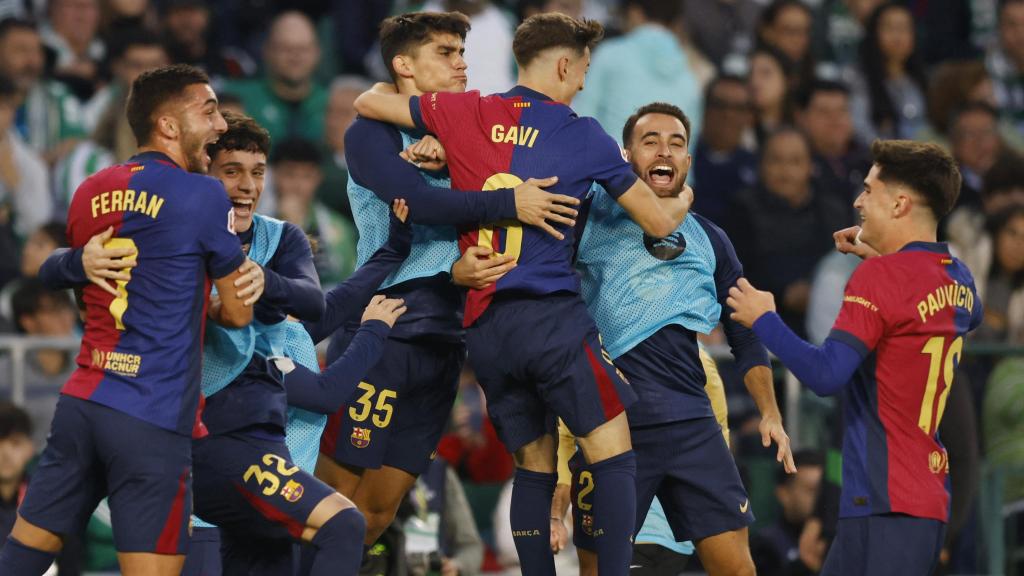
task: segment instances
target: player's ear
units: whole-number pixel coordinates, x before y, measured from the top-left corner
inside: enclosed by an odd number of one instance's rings
[[[399,54],[394,56],[392,60],[392,65],[397,75],[404,78],[409,78],[414,76],[414,74],[411,59],[404,55]]]
[[[180,126],[177,118],[166,114],[162,114],[157,117],[155,125],[157,132],[162,136],[166,138],[173,139],[180,135]]]
[[[569,74],[570,59],[566,56],[562,56],[557,59],[557,64],[559,79],[561,81],[565,81]]]
[[[893,215],[897,218],[905,217],[909,212],[913,204],[914,200],[911,196],[905,193],[900,193],[895,196],[893,203]]]

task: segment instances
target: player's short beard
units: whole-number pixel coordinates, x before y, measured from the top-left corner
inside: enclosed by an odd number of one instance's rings
[[[198,135],[187,130],[183,132],[182,145],[182,151],[185,157],[186,165],[186,170],[193,173],[204,174],[208,173],[208,166],[205,159],[206,153],[206,145],[205,140]]]

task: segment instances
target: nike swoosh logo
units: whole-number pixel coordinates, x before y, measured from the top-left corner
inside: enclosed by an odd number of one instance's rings
[[[630,564],[629,569],[639,569],[645,567],[642,565],[631,565]]]
[[[743,504],[739,506],[739,509],[741,513],[746,513],[749,507],[749,499],[747,499]]]

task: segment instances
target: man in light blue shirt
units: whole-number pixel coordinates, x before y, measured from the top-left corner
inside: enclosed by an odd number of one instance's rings
[[[621,37],[605,41],[598,46],[592,57],[586,89],[579,93],[573,103],[574,110],[581,116],[591,116],[597,119],[609,134],[616,134],[627,118],[641,106],[653,101],[667,102],[687,111],[692,123],[691,143],[698,140],[703,107],[700,82],[695,74],[690,60],[672,29],[680,13],[681,3],[662,0],[626,0],[623,4],[628,33]]]

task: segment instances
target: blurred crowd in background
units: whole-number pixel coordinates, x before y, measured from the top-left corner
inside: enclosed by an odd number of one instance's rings
[[[511,46],[516,23],[537,12],[558,11],[602,21],[608,33],[595,50],[585,88],[572,107],[581,115],[594,116],[617,139],[628,115],[655,99],[679,105],[692,119],[690,177],[698,211],[728,231],[752,284],[773,291],[784,319],[813,340],[824,340],[838,310],[843,286],[858,260],[834,252],[831,232],[858,221],[852,205],[870,165],[869,144],[877,137],[936,141],[950,148],[964,175],[959,202],[940,232],[973,271],[986,310],[984,326],[972,335],[947,415],[955,497],[944,569],[953,573],[999,572],[1004,567],[986,566],[986,526],[1005,518],[1010,552],[1023,546],[1023,476],[998,495],[997,521],[982,512],[986,469],[1024,466],[1024,362],[1013,357],[1024,345],[1024,0],[384,0],[0,0],[0,334],[74,338],[81,330],[72,295],[47,291],[35,277],[51,250],[67,245],[64,221],[71,194],[88,174],[131,157],[136,145],[123,112],[129,85],[143,71],[178,61],[201,66],[212,76],[222,107],[248,113],[271,132],[272,150],[260,212],[293,222],[318,241],[316,265],[325,289],[353,272],[357,234],[348,203],[344,132],[355,116],[353,100],[376,81],[389,80],[376,40],[378,23],[389,15],[415,10],[462,10],[473,26],[465,42],[470,89],[502,93],[516,82]],[[423,476],[398,527],[407,558],[442,554],[445,575],[503,570],[516,562],[501,509],[513,467],[487,419],[482,394],[467,370],[435,473]],[[759,518],[751,539],[760,574],[812,574],[821,551],[802,543],[829,472],[829,448],[835,448],[835,407],[827,401],[802,396],[800,429],[790,431],[804,451],[800,475],[776,478],[775,463],[759,445],[754,408],[724,360],[735,449]],[[0,405],[0,532],[13,515],[27,464],[44,443],[58,389],[75,366],[68,349],[31,349],[21,366],[27,390],[23,409]],[[61,575],[114,562],[101,510]],[[0,345],[0,395],[11,393],[11,356]],[[425,521],[432,513],[446,520],[437,525]]]

